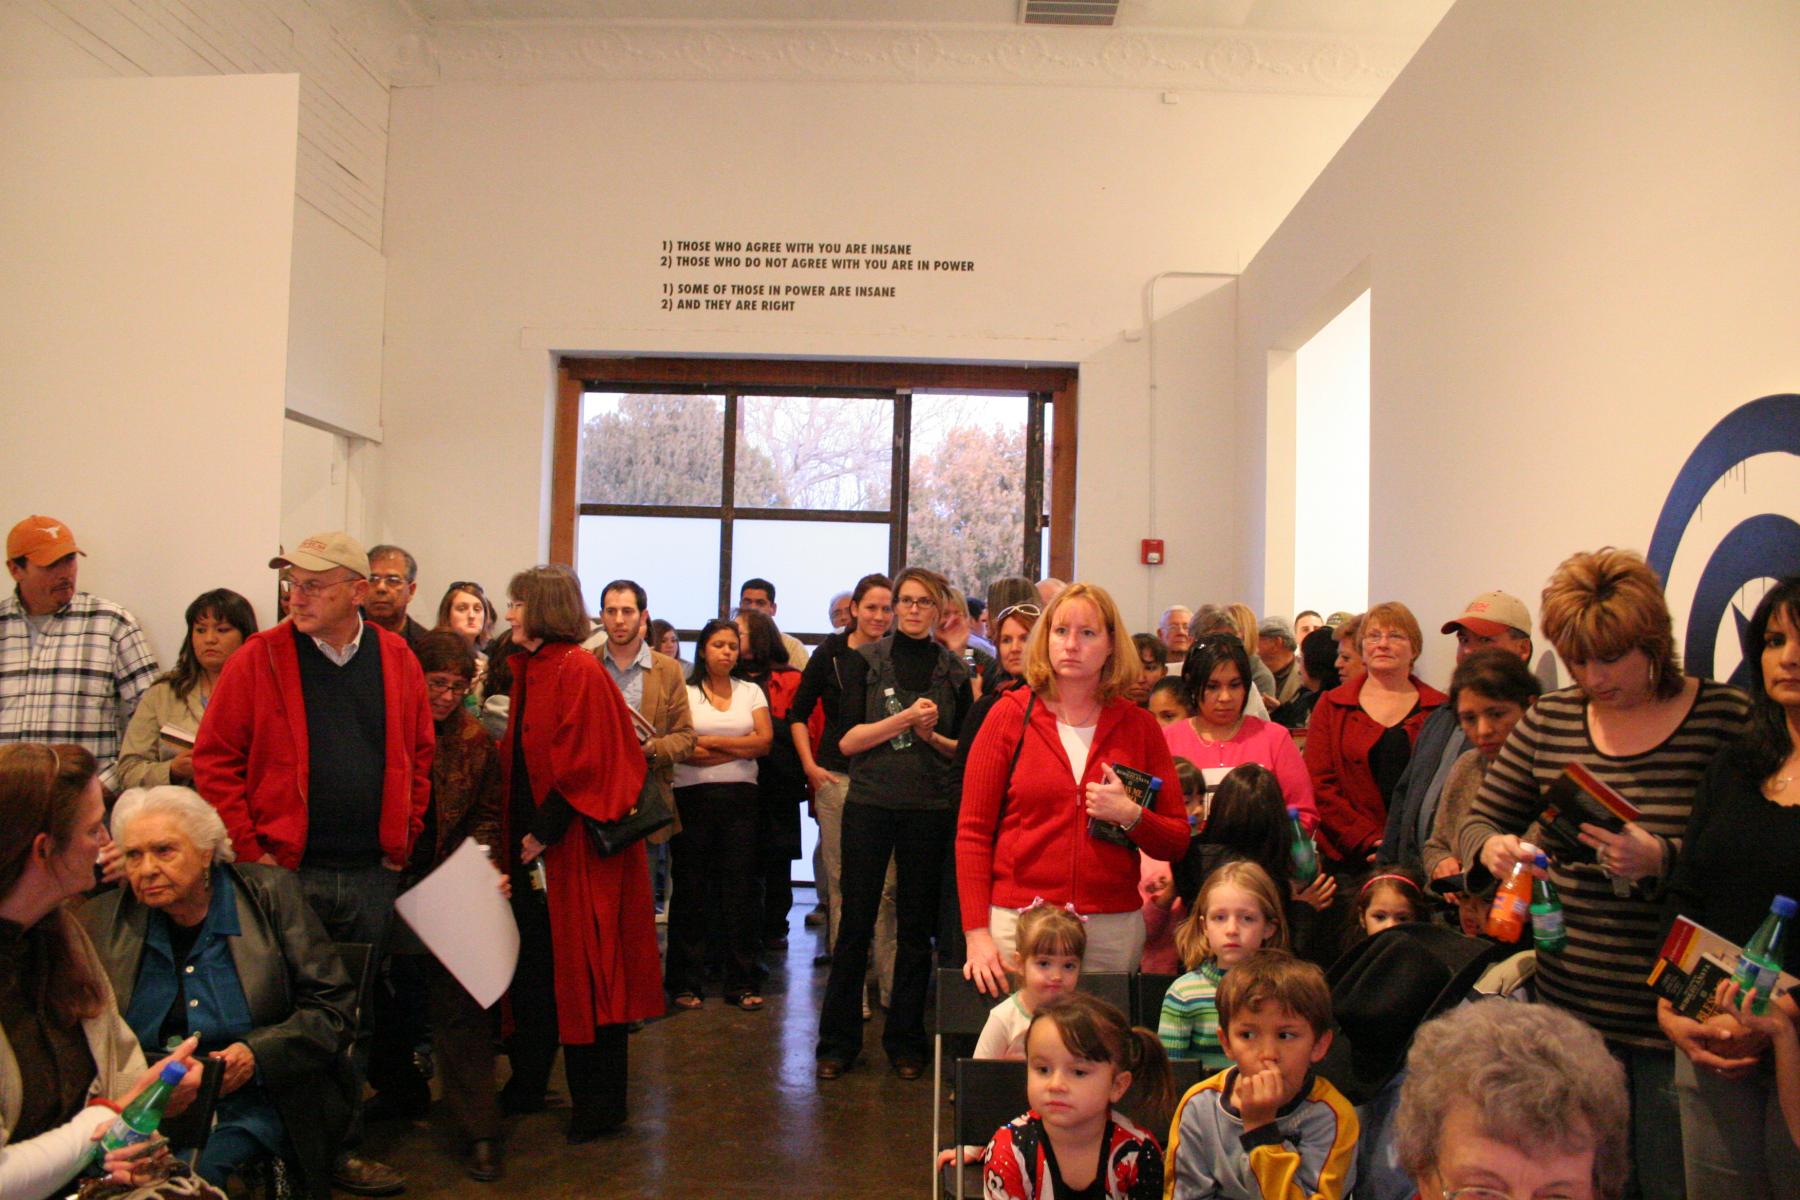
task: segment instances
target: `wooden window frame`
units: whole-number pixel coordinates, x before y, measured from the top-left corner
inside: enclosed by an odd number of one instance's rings
[[[564,358],[559,365],[554,431],[550,551],[552,561],[574,565],[577,523],[581,515],[627,515],[890,523],[890,565],[905,562],[911,393],[927,391],[1002,391],[1027,393],[1033,419],[1026,455],[1025,561],[1037,553],[1045,523],[1050,531],[1048,575],[1070,580],[1073,575],[1075,476],[1077,456],[1077,372],[1072,368],[1011,367],[959,364],[860,363],[664,358]],[[737,420],[733,420],[735,394],[748,391],[773,395],[868,395],[895,400],[893,477],[888,511],[737,508],[732,478]],[[578,492],[582,394],[611,387],[726,394],[723,496],[719,506],[677,506],[582,504]],[[722,535],[719,609],[730,611],[730,538]],[[1051,452],[1050,479],[1043,479],[1042,408],[1050,405]]]

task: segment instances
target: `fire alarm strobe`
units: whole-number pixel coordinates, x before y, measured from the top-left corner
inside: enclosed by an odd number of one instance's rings
[[[1162,539],[1148,539],[1141,540],[1141,562],[1145,565],[1161,565],[1164,561],[1164,544]]]

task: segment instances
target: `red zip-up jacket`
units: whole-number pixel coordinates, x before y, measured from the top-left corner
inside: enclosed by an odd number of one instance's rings
[[[286,620],[251,637],[226,662],[198,730],[193,756],[195,789],[220,812],[238,860],[252,862],[271,854],[281,866],[296,870],[305,851],[308,825],[309,740],[294,629]],[[435,735],[420,663],[402,638],[365,621],[365,630],[379,640],[387,718],[379,841],[387,865],[403,868],[421,829],[430,794]]]
[[[1361,865],[1385,835],[1387,809],[1369,765],[1369,752],[1387,730],[1360,708],[1360,694],[1368,675],[1360,674],[1318,698],[1310,721],[1304,758],[1313,783],[1320,821],[1315,833],[1326,858],[1336,863]],[[1419,694],[1416,708],[1401,722],[1410,743],[1415,745],[1425,719],[1447,697],[1412,675],[1408,680]]]
[[[964,929],[988,928],[990,905],[1020,909],[1040,898],[1059,905],[1072,903],[1080,914],[1139,911],[1140,849],[1157,860],[1176,861],[1188,851],[1189,831],[1174,762],[1154,716],[1121,697],[1102,707],[1080,787],[1076,784],[1051,711],[1041,700],[1031,706],[1030,727],[1024,727],[1030,689],[1019,687],[996,702],[976,735],[966,766],[956,848],[956,870]],[[1118,846],[1088,835],[1084,785],[1099,781],[1105,764],[1122,764],[1158,776],[1165,782],[1153,811],[1147,810],[1129,834],[1137,849]],[[1020,748],[1016,765],[1007,776],[1015,747]]]

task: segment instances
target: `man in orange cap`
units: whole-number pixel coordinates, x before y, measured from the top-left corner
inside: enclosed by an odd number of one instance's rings
[[[158,664],[138,623],[123,607],[77,590],[78,556],[84,555],[65,522],[35,514],[14,525],[7,538],[6,561],[16,587],[13,595],[0,602],[0,742],[76,743],[90,750],[99,762],[101,783],[109,790],[118,790],[115,766],[121,735],[141,696],[158,674]]]

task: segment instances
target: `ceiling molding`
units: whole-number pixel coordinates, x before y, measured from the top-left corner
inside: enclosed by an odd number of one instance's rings
[[[399,41],[389,71],[394,87],[466,81],[526,82],[555,80],[786,81],[1035,85],[1373,96],[1381,94],[1417,47],[1417,38],[1294,34],[1270,31],[1118,31],[845,25],[833,28],[755,23],[509,22],[502,24],[434,24]]]

